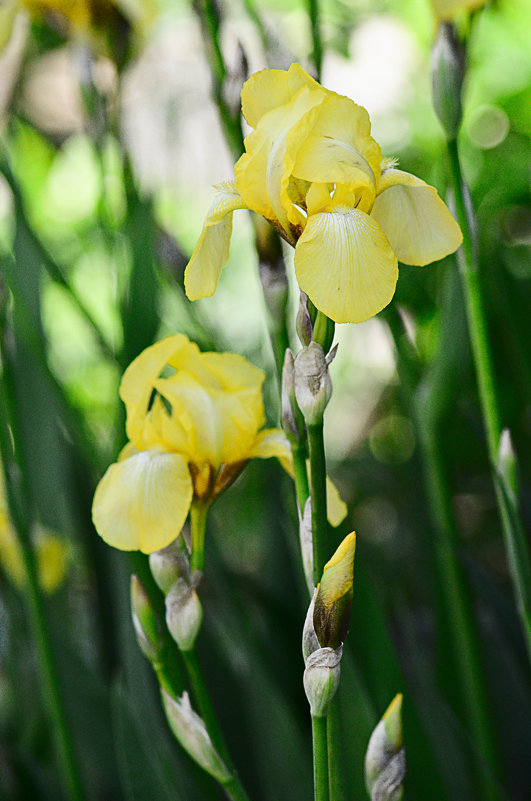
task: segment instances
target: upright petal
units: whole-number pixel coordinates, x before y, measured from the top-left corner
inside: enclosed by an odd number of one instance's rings
[[[298,151],[293,170],[295,176],[310,181],[344,183],[353,183],[370,184],[374,189],[380,173],[381,151],[380,147],[370,135],[370,123],[367,111],[348,98],[329,92],[321,106],[306,139]]]
[[[375,315],[389,303],[393,296],[398,276],[397,260],[382,229],[369,215],[357,210],[343,207],[310,216],[295,251],[295,271],[300,288],[308,295],[316,307],[336,322],[361,322]]]
[[[127,417],[126,429],[129,438],[139,450],[143,450],[146,445],[144,435],[144,423],[152,395],[154,382],[158,377],[172,355],[176,357],[179,352],[190,351],[199,352],[196,343],[191,343],[185,335],[178,334],[164,339],[147,348],[135,358],[125,371],[120,386],[120,396],[126,405]]]
[[[311,127],[311,121],[316,109],[326,96],[326,91],[317,84],[315,89],[304,87],[297,92],[288,104],[274,109],[262,117],[258,128],[245,139],[246,152],[235,165],[236,184],[248,207],[272,221],[278,221],[288,235],[292,235],[290,223],[302,226],[302,216],[293,205],[288,191],[291,172],[298,148],[302,145],[307,126]]]
[[[438,195],[436,189],[411,174],[395,169],[388,169],[382,174],[371,215],[383,229],[398,259],[406,264],[422,266],[442,258],[457,250],[462,241],[461,230],[447,207]]]
[[[110,545],[122,550],[140,550],[146,554],[165,548],[179,535],[186,519],[193,495],[192,482],[185,457],[177,454],[151,450],[138,453],[123,461],[111,465],[99,483],[93,501],[92,514],[95,527],[101,537]]]
[[[252,74],[243,86],[241,96],[243,115],[251,127],[256,128],[262,117],[271,110],[288,103],[295,94],[304,86],[315,88],[320,85],[310,77],[298,63],[293,63],[289,70],[273,69],[265,69]]]
[[[217,191],[210,208],[197,244],[185,271],[185,289],[189,300],[195,300],[213,295],[217,287],[221,271],[229,257],[229,247],[232,230],[232,214],[234,210],[247,208],[233,182],[227,182],[216,187]]]

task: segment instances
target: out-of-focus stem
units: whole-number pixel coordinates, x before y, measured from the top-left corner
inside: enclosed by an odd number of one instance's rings
[[[319,82],[321,80],[322,64],[322,46],[319,21],[319,4],[318,0],[307,0],[307,4],[311,27],[313,48],[312,56],[315,67],[317,79]]]
[[[27,236],[31,239],[33,245],[41,260],[43,266],[53,281],[58,284],[66,291],[77,310],[89,326],[103,354],[112,361],[116,361],[116,355],[111,347],[104,337],[91,314],[68,281],[66,277],[51,255],[37,236],[28,221],[20,188],[12,171],[4,156],[0,161],[0,170],[12,192],[19,225],[23,225]]]
[[[26,485],[25,473],[17,426],[15,388],[11,376],[9,357],[5,345],[5,328],[3,319],[0,328],[0,413],[0,444],[9,509],[17,536],[25,569],[27,602],[37,650],[42,695],[51,723],[51,730],[54,741],[59,767],[69,798],[73,801],[85,801],[85,794],[71,733],[66,717],[41,591],[35,558],[31,540],[31,521],[13,489],[8,467],[14,449],[22,486]]]
[[[459,261],[467,315],[469,332],[477,378],[479,394],[487,438],[488,453],[493,473],[499,513],[501,518],[506,552],[512,578],[513,586],[528,652],[531,659],[531,556],[527,539],[522,535],[523,529],[517,503],[516,469],[505,476],[508,492],[504,493],[496,472],[502,427],[498,392],[494,372],[492,355],[488,334],[478,266],[465,199],[465,188],[462,175],[457,140],[453,139],[447,142],[455,204],[457,218],[463,234],[463,243]]]
[[[462,568],[457,556],[457,539],[448,484],[441,456],[441,444],[433,429],[425,428],[423,440],[423,452],[426,482],[436,532],[435,545],[438,571],[445,599],[447,614],[451,624],[453,635],[452,641],[469,727],[478,752],[495,775],[498,762],[497,753],[488,712],[486,693],[479,653],[479,644]],[[487,801],[499,798],[494,784],[480,768],[477,772],[482,791],[482,798]]]

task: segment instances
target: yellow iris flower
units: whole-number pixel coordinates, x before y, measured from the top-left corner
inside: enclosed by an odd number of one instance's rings
[[[336,322],[361,322],[381,311],[393,297],[398,275],[398,260],[413,265],[425,265],[456,250],[463,239],[458,225],[434,188],[412,175],[395,168],[393,161],[383,160],[380,147],[370,134],[370,121],[367,111],[348,98],[324,89],[296,63],[287,70],[266,69],[252,75],[242,89],[242,113],[254,130],[245,139],[245,152],[235,166],[235,181],[219,185],[185,275],[186,293],[191,300],[212,295],[228,257],[233,211],[247,208],[266,217],[286,241],[295,247],[295,271],[300,288],[308,295],[316,307]]]
[[[438,20],[444,22],[451,21],[462,12],[471,12],[480,8],[486,4],[487,0],[432,0],[432,4],[435,15]]]
[[[139,550],[148,553],[163,549],[180,535],[193,499],[209,504],[231,482],[250,458],[289,457],[289,444],[280,429],[262,429],[265,420],[262,396],[263,371],[249,364],[242,356],[230,353],[204,353],[184,335],[178,334],[165,339],[144,350],[126,370],[121,383],[120,394],[127,411],[126,429],[129,440],[118,461],[109,468],[97,487],[93,504],[93,520],[98,533],[109,544],[123,550]]]
[[[67,548],[65,542],[59,537],[39,527],[35,532],[34,543],[36,562],[41,588],[47,593],[51,593],[60,587],[66,575],[67,563]],[[2,477],[0,475],[0,563],[7,576],[22,590],[26,581],[26,572],[20,546],[15,532],[9,518]]]
[[[91,24],[93,13],[98,11],[101,2],[91,2],[88,0],[21,0],[21,4],[27,9],[32,16],[36,16],[50,12],[61,14],[75,29],[82,30],[88,30]]]

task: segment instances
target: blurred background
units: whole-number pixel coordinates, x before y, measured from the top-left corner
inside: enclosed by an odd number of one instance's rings
[[[180,0],[13,1],[0,4],[0,293],[4,335],[10,346],[15,404],[29,484],[27,503],[67,712],[90,801],[198,801],[223,797],[177,746],[165,724],[151,668],[136,646],[129,611],[129,574],[146,575],[146,560],[112,550],[99,540],[90,521],[93,488],[124,442],[124,410],[117,395],[121,374],[130,361],[157,338],[182,331],[204,349],[237,351],[267,371],[266,409],[270,424],[279,424],[278,385],[250,220],[246,211],[235,214],[230,260],[214,297],[191,304],[183,293],[183,274],[212,197],[212,185],[231,178],[239,144],[239,92],[248,74],[265,66],[286,68],[294,60],[315,72],[316,48],[311,22],[314,4],[296,0],[227,0],[218,3]],[[332,367],[334,393],[325,418],[329,471],[349,507],[349,517],[333,535],[337,541],[354,528],[358,534],[353,615],[340,691],[349,800],[365,799],[362,759],[371,731],[396,692],[404,691],[407,801],[477,801],[481,784],[489,781],[499,799],[530,799],[531,675],[513,597],[489,468],[455,256],[425,268],[402,267],[395,299],[387,310],[363,324],[336,326],[339,353]],[[207,575],[201,590],[206,616],[197,648],[236,764],[254,801],[312,798],[310,722],[301,679],[300,634],[308,601],[298,554],[297,514],[292,482],[274,461],[259,461],[212,507],[207,540]],[[460,152],[478,218],[477,244],[504,425],[509,426],[520,463],[521,507],[528,530],[531,516],[531,201],[531,15],[526,0],[498,0],[464,23],[469,48]],[[323,85],[366,106],[383,152],[446,194],[448,181],[443,136],[431,105],[430,50],[436,27],[429,0],[324,0],[319,9]],[[6,799],[64,799],[39,682],[40,671],[27,611],[27,594],[4,502],[0,498],[0,791]],[[494,747],[485,755],[469,728],[466,691],[460,678],[459,636],[441,576],[441,526],[456,549],[474,625],[481,691]],[[439,510],[430,485],[430,458],[437,461],[445,508]],[[293,318],[298,300],[290,251],[285,251]]]

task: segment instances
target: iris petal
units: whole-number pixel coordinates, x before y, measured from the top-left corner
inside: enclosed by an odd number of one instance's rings
[[[297,244],[295,252],[295,270],[300,287],[310,298],[315,306],[336,322],[361,322],[375,315],[389,303],[393,296],[398,276],[397,260],[381,227],[369,215],[355,209],[339,208],[333,211],[320,213],[310,216],[305,229]]]
[[[159,375],[171,356],[183,351],[198,350],[197,345],[191,343],[185,335],[179,334],[166,338],[145,349],[128,367],[123,375],[120,387],[120,396],[126,405],[127,415],[127,433],[129,438],[140,451],[146,447],[145,432],[145,419],[153,389],[153,383]]]
[[[232,211],[248,208],[233,183],[227,182],[218,186],[216,194],[210,208],[197,244],[185,271],[185,276],[184,280],[186,293],[190,300],[195,300],[213,295],[217,287],[221,271],[229,259],[229,247],[232,230]]]
[[[100,536],[109,544],[121,550],[140,550],[147,554],[165,547],[179,535],[186,519],[193,495],[192,482],[185,458],[178,454],[151,450],[138,453],[123,461],[111,465],[99,483],[95,493],[92,511],[94,524]]]
[[[291,460],[290,444],[282,430],[275,428],[273,429],[265,429],[258,434],[249,454],[249,458],[267,458],[276,457],[280,459],[284,467],[286,460]]]
[[[460,246],[462,239],[460,228],[447,207],[438,195],[436,189],[411,174],[391,168],[383,173],[378,189],[378,194],[371,212],[371,217],[378,222],[385,232],[398,259],[407,264],[421,266],[438,260],[452,253]]]

